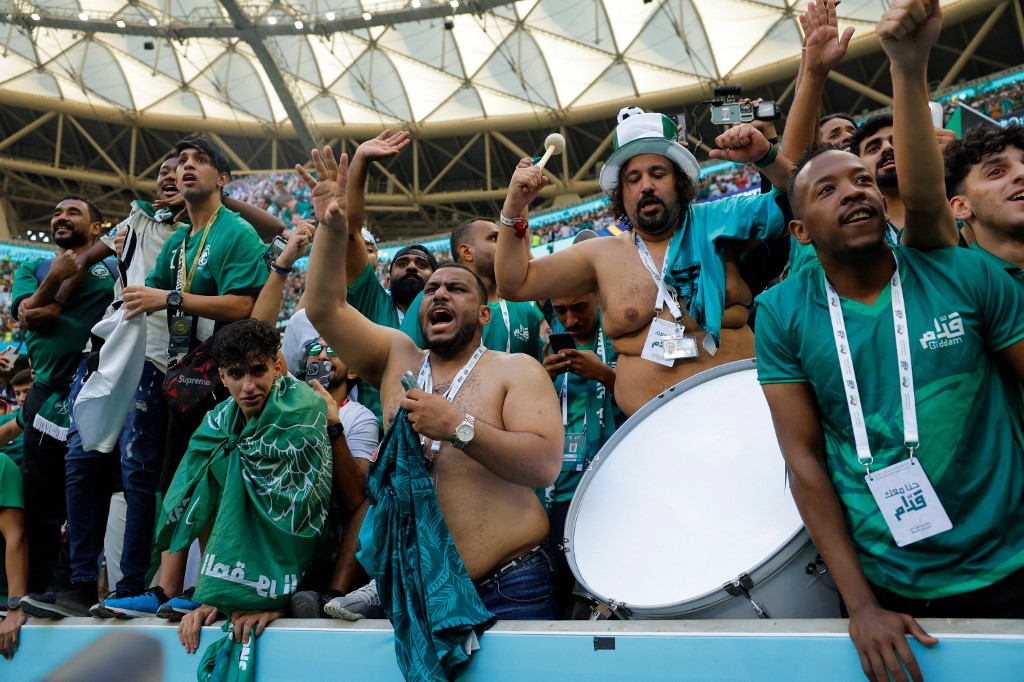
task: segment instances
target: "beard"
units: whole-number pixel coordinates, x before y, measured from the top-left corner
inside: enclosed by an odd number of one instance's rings
[[[58,246],[65,249],[71,249],[87,244],[87,238],[72,226],[70,226],[70,235],[58,238],[55,233],[58,230],[54,230],[53,239],[54,243]],[[60,225],[58,229],[66,226]]]
[[[671,210],[659,197],[654,197],[663,209],[661,213],[655,216],[645,216],[642,212],[641,208],[645,203],[650,203],[649,196],[639,202],[636,209],[636,220],[632,222],[635,227],[649,234],[659,234],[673,229],[678,226],[680,213],[678,210]]]
[[[898,178],[895,171],[876,174],[876,184],[881,189],[898,189]]]
[[[327,390],[332,393],[347,383],[347,375],[340,374],[335,370],[332,369],[329,375]]]
[[[451,357],[456,355],[466,348],[472,341],[477,330],[476,319],[477,311],[471,311],[464,314],[458,321],[455,332],[449,339],[432,339],[428,337],[428,331],[421,322],[421,332],[425,340],[427,349],[443,357]]]
[[[425,281],[417,274],[408,274],[400,278],[392,281],[391,288],[392,299],[397,305],[408,306],[425,287]]]

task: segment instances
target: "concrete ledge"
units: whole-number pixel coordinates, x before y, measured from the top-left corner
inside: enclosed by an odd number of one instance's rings
[[[481,638],[482,647],[460,679],[478,681],[520,681],[541,675],[543,679],[674,680],[863,680],[857,655],[847,635],[847,620],[755,620],[695,621],[501,622]],[[392,631],[388,621],[341,621],[279,619],[261,636],[255,659],[258,680],[402,680],[394,656]],[[165,680],[194,680],[200,656],[186,654],[178,641],[176,627],[158,619],[116,620],[70,619],[55,621],[32,619],[22,630],[22,647],[13,661],[0,660],[0,679],[24,682],[40,679],[105,634],[126,630],[151,636],[161,644]],[[941,640],[932,650],[911,643],[928,682],[976,679],[1020,679],[1024,653],[1024,621],[978,620],[922,620],[923,627]],[[203,629],[202,646],[208,645],[223,636],[218,626]]]

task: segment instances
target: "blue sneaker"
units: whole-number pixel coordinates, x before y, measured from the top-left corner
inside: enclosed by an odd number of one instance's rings
[[[180,620],[182,616],[192,612],[202,605],[192,599],[196,588],[192,587],[185,591],[182,595],[172,598],[165,603],[159,606],[156,612],[157,617],[168,619],[173,621]]]
[[[161,587],[156,586],[134,596],[104,600],[103,607],[120,618],[153,617],[161,605],[169,601]]]

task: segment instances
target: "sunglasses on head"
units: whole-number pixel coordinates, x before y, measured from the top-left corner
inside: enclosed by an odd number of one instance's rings
[[[307,355],[310,357],[314,357],[319,355],[325,349],[324,345],[318,342],[311,342],[307,348]],[[329,356],[335,357],[335,353],[330,346],[326,346],[326,351]]]

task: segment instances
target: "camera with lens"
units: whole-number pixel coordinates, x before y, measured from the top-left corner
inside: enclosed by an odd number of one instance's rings
[[[318,381],[325,389],[329,387],[330,374],[332,367],[329,360],[314,360],[307,361],[305,378],[307,382]]]
[[[741,93],[741,86],[737,85],[730,86],[715,86],[714,91],[715,99],[711,101],[711,121],[717,125],[730,125],[757,120],[768,121],[776,120],[782,115],[775,101],[763,101],[756,103],[745,101],[738,101],[738,97]]]

